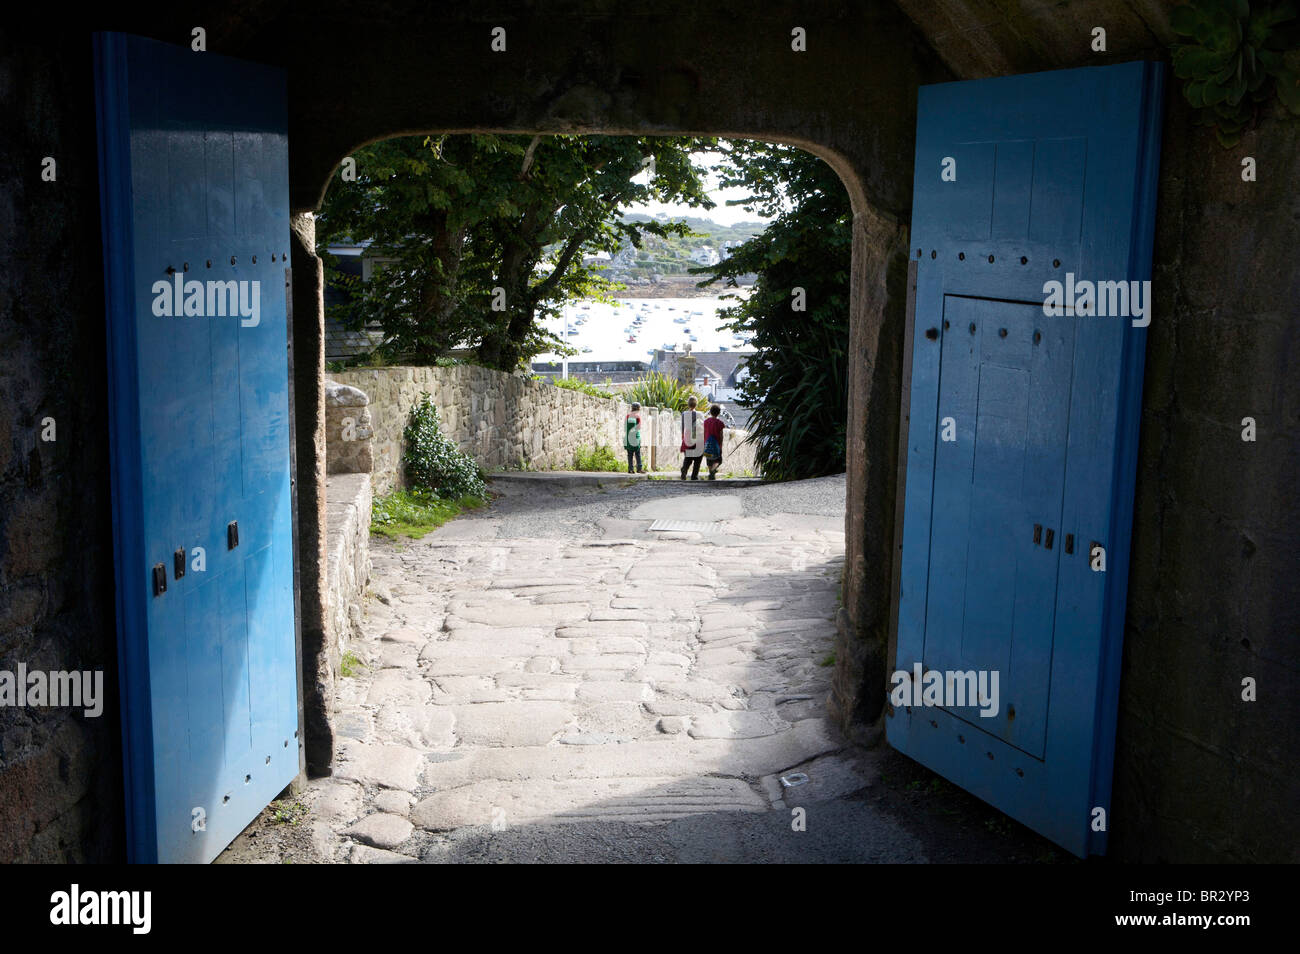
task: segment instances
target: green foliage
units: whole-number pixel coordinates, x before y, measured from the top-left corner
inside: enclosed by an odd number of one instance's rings
[[[279,800],[271,803],[268,807],[271,813],[270,817],[273,824],[283,824],[296,825],[308,815],[308,808],[301,801]]]
[[[681,383],[660,372],[651,372],[637,379],[631,388],[627,389],[623,395],[624,400],[630,403],[638,403],[645,407],[667,408],[679,412],[686,410],[690,397],[697,397],[697,404],[702,408],[706,407],[703,397],[696,394],[693,387]]]
[[[1245,129],[1257,120],[1259,109],[1275,92],[1280,103],[1293,114],[1300,115],[1300,20],[1295,0],[1264,2],[1241,0],[1193,0],[1172,10],[1169,23],[1176,34],[1189,39],[1173,45],[1173,67],[1175,75],[1185,80],[1183,91],[1188,103],[1199,110],[1197,123],[1214,127],[1220,144],[1229,148],[1239,141]]]
[[[603,445],[598,445],[593,448],[579,448],[575,450],[574,469],[578,471],[593,471],[608,472],[625,470],[627,466],[626,459],[620,459],[610,447]]]
[[[614,286],[596,270],[583,264],[583,256],[598,251],[614,252],[626,241],[639,248],[643,236],[689,233],[679,222],[622,222],[621,207],[651,201],[713,207],[690,153],[712,145],[712,140],[590,136],[452,134],[394,138],[356,151],[356,182],[333,181],[317,218],[317,240],[331,283],[349,293],[350,301],[335,313],[352,329],[376,321],[384,330],[383,352],[427,364],[455,347],[476,347],[479,364],[510,371],[534,354],[564,347],[542,324],[568,300],[605,296]],[[364,243],[377,271],[368,282],[340,273],[324,247],[342,239]],[[639,176],[650,159],[654,159],[654,175]]]
[[[613,399],[615,395],[588,382],[575,378],[564,378],[554,377],[551,382],[557,387],[580,392],[595,397]]]
[[[821,159],[790,146],[745,141],[727,143],[724,164],[717,170],[722,186],[748,189],[748,198],[731,202],[774,219],[763,234],[741,246],[719,265],[693,270],[734,289],[741,274],[758,274],[750,296],[719,313],[732,330],[751,335],[755,351],[746,364],[749,373],[741,389],[741,402],[754,410],[748,425],[758,464],[765,478],[781,480],[822,476],[844,471],[848,388],[849,280],[852,211],[847,193],[835,172]],[[794,311],[794,288],[803,288],[805,311]]]
[[[445,499],[428,490],[417,489],[395,491],[387,495],[375,498],[372,505],[371,532],[392,539],[406,537],[418,539],[466,510],[475,509],[483,505],[484,497],[468,495],[453,499]]]
[[[441,433],[437,410],[426,391],[411,412],[409,422],[404,431],[405,448],[403,459],[407,484],[414,488],[425,489],[444,499],[454,499],[468,496],[482,498],[487,496],[483,473],[473,458],[461,452],[455,443]]]
[[[347,678],[351,678],[357,676],[361,671],[365,669],[364,665],[356,655],[350,652],[345,652],[340,662],[340,676]]]

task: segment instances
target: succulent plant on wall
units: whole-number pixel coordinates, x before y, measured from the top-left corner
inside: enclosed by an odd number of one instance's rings
[[[1188,103],[1199,110],[1198,123],[1215,127],[1218,140],[1225,148],[1236,144],[1244,131],[1256,121],[1260,109],[1276,93],[1279,103],[1292,114],[1300,116],[1300,11],[1295,0],[1270,0],[1263,2],[1244,0],[1193,0],[1172,10],[1170,24],[1175,33],[1187,40],[1173,44],[1173,73],[1185,81],[1183,91]]]

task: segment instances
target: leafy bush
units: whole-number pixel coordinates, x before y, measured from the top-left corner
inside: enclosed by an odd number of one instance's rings
[[[1173,45],[1174,75],[1186,80],[1183,91],[1187,102],[1200,111],[1197,123],[1214,127],[1220,144],[1228,148],[1238,143],[1244,130],[1255,121],[1259,107],[1275,93],[1283,106],[1292,113],[1300,115],[1300,18],[1294,0],[1280,0],[1274,3],[1250,3],[1245,0],[1193,0],[1172,10],[1169,23],[1175,33],[1188,39]]]
[[[592,396],[602,398],[615,398],[613,394],[585,381],[574,378],[556,378],[551,379],[555,386],[566,389],[576,391]]]
[[[624,401],[639,403],[644,407],[658,407],[680,412],[686,409],[689,398],[695,396],[701,409],[707,406],[702,396],[696,395],[694,389],[660,372],[651,372],[638,379],[624,394]]]
[[[574,469],[580,471],[620,471],[625,470],[627,466],[626,459],[620,460],[608,446],[599,445],[591,449],[579,448],[575,451],[575,458]]]
[[[405,448],[403,459],[407,483],[412,487],[427,489],[445,500],[469,496],[481,498],[486,495],[484,476],[475,460],[460,451],[456,444],[440,432],[438,412],[426,391],[411,412],[410,420],[404,432]]]

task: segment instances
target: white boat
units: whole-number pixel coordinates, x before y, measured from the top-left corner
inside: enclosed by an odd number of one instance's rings
[[[592,349],[589,347],[583,347],[581,350],[582,353],[591,353]]]

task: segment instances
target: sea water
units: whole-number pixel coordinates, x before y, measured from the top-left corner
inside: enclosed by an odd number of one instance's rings
[[[579,352],[568,359],[575,362],[651,361],[653,351],[672,344],[680,354],[689,343],[692,352],[713,352],[723,350],[749,352],[753,349],[720,324],[718,311],[737,302],[714,297],[680,298],[619,298],[612,305],[591,300],[566,304],[563,314],[545,322],[545,327],[564,340],[566,321],[568,326],[568,344]],[[540,362],[559,361],[559,355],[539,354],[534,360]],[[643,319],[639,326],[632,323],[638,315]],[[630,336],[636,337],[635,343],[627,341]],[[747,291],[742,289],[737,292],[743,296]],[[684,324],[675,320],[685,318]],[[692,334],[697,340],[689,341]]]

